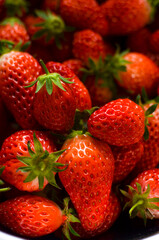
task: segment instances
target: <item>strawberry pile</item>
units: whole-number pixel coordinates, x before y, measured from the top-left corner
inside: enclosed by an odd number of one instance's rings
[[[131,218],[137,217],[143,218],[145,226],[147,219],[159,218],[159,171],[157,167],[159,162],[159,23],[158,12],[159,0],[38,0],[31,1],[21,0],[0,0],[0,134],[0,226],[6,227],[14,233],[28,239],[52,234],[60,239],[83,239],[96,237],[107,231],[113,225],[120,215],[122,208],[127,209]]]

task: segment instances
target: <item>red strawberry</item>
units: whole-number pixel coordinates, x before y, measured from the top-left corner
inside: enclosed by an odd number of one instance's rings
[[[88,121],[88,131],[95,137],[108,143],[112,145],[121,146],[133,144],[139,141],[142,137],[144,133],[145,126],[144,121],[145,123],[145,117],[143,109],[138,105],[132,101],[128,99],[117,99],[106,104],[102,107],[94,112],[90,117]]]
[[[107,54],[111,54],[114,52],[112,47],[109,43],[105,43],[103,39],[98,33],[94,32],[91,30],[85,30],[77,32],[74,34],[73,47],[73,53],[75,58],[80,59],[83,63],[85,65],[89,65],[89,58],[90,58],[96,62],[97,61],[98,61],[100,56],[101,56],[103,60]]]
[[[62,77],[66,78],[70,78],[70,80],[74,83],[69,85],[73,91],[76,103],[76,108],[81,111],[83,111],[86,109],[90,109],[91,107],[91,101],[90,96],[88,91],[84,85],[72,71],[66,66],[64,64],[52,62],[48,62],[46,65],[50,73],[56,73],[54,72],[61,74]]]
[[[11,51],[11,52],[4,54],[0,57],[0,92],[3,100],[5,104],[10,111],[13,115],[18,124],[23,128],[28,129],[32,129],[38,126],[33,116],[33,101],[35,93],[35,85],[29,89],[25,89],[24,86],[35,80],[39,76],[41,72],[41,67],[35,58],[29,54],[25,52]]]
[[[159,105],[156,110],[153,113],[153,117],[150,117],[148,121],[149,122],[148,126],[149,136],[148,140],[144,140],[143,143],[144,149],[144,153],[141,159],[137,164],[135,169],[134,170],[135,173],[137,173],[150,169],[154,168],[158,165],[159,161]],[[144,109],[146,110],[154,103],[148,103],[144,105]]]
[[[100,34],[104,36],[105,35],[107,34],[107,27],[108,29],[107,23],[101,10],[99,6],[95,0],[87,0],[89,1],[81,0],[75,0],[77,1],[71,0],[62,0],[60,4],[60,13],[62,17],[66,22],[68,24],[72,26],[76,27],[80,29],[91,29]]]
[[[46,132],[41,132],[37,131],[34,133],[30,130],[24,130],[15,133],[6,139],[3,144],[0,154],[0,165],[5,166],[2,176],[3,179],[13,185],[20,190],[25,191],[30,191],[28,192],[36,191],[40,189],[45,187],[48,182],[53,183],[51,184],[56,185],[53,172],[56,172],[57,159],[62,152],[55,152],[56,148],[52,139],[50,135]]]
[[[23,44],[29,41],[29,36],[24,25],[23,24],[19,19],[15,18],[7,18],[1,22],[0,25],[0,40],[8,40],[14,42],[16,44],[20,42]]]
[[[80,237],[82,237],[82,239],[88,238],[93,236],[97,236],[97,235],[107,231],[114,223],[119,216],[121,211],[120,201],[119,200],[113,192],[111,192],[109,198],[108,205],[107,203],[107,208],[105,216],[105,220],[104,218],[103,223],[100,228],[96,230],[93,232],[89,233],[85,231],[81,224],[77,223],[73,224],[71,224],[76,231],[77,232],[79,233]]]
[[[114,160],[113,155],[108,145],[87,135],[83,134],[81,135],[77,135],[71,139],[66,140],[62,148],[63,149],[68,149],[60,156],[59,161],[64,164],[69,164],[68,168],[63,172],[59,173],[60,179],[66,190],[70,196],[72,202],[77,212],[82,225],[86,232],[90,234],[100,228],[103,223],[105,216],[107,212],[107,205],[109,200],[109,196],[113,177],[114,165]]]
[[[129,211],[130,215],[132,218],[136,216],[141,217],[144,219],[145,225],[146,223],[146,219],[148,218],[152,219],[155,218],[159,218],[159,169],[155,168],[150,170],[143,172],[136,177],[130,184],[128,193],[122,190],[121,192],[127,197],[129,198],[129,202],[127,202],[126,206],[131,208]]]
[[[64,61],[63,64],[71,69],[80,80],[82,77],[82,71],[79,70],[83,67],[83,64],[81,60],[77,59],[71,59]]]
[[[118,35],[125,35],[134,31],[138,30],[143,27],[151,21],[151,15],[154,11],[155,5],[159,3],[154,3],[154,1],[142,0],[132,0],[134,1],[129,0],[125,1],[126,0],[108,0],[101,5],[101,9],[106,18],[108,22],[109,30],[109,34]]]
[[[131,145],[119,147],[117,146],[112,146],[111,148],[114,156],[115,164],[114,176],[113,183],[120,182],[127,177],[129,173],[133,170],[136,164],[137,163],[141,161],[141,158],[143,154],[143,144],[142,142],[138,142],[136,143]]]

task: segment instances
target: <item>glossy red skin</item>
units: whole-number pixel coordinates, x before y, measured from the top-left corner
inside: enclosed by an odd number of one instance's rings
[[[70,59],[65,61],[64,60],[63,64],[71,69],[79,79],[82,79],[82,75],[83,75],[82,71],[79,70],[82,68],[83,68],[83,64],[81,60],[77,59]]]
[[[26,191],[30,192],[34,191],[38,191],[39,189],[38,179],[37,178],[34,180],[28,183],[23,183],[23,182],[26,178],[28,175],[28,173],[22,173],[21,171],[17,171],[18,167],[26,166],[15,157],[20,156],[29,156],[27,145],[27,144],[29,140],[31,145],[30,145],[32,150],[35,151],[33,141],[33,131],[31,130],[23,130],[17,132],[13,134],[5,140],[2,146],[0,154],[0,165],[4,165],[5,166],[5,170],[3,172],[2,177],[4,180],[17,188],[22,191]],[[53,141],[50,136],[48,132],[35,131],[37,137],[41,143],[44,150],[47,150],[49,153],[54,152],[57,150]],[[44,183],[44,187],[47,185],[48,181],[45,179]]]
[[[104,36],[107,34],[108,29],[108,25],[106,20],[99,6],[95,0],[86,0],[88,1],[82,0],[75,0],[77,1],[71,0],[62,0],[60,4],[60,13],[62,17],[67,24],[75,27],[81,29],[91,29],[96,32]]]
[[[71,139],[66,140],[62,148],[63,149],[68,149],[59,157],[58,161],[64,164],[69,164],[68,168],[64,171],[59,173],[60,180],[68,193],[75,208],[77,212],[82,225],[85,230],[90,233],[97,230],[103,223],[107,209],[113,176],[114,168],[114,159],[111,150],[107,144],[93,138],[87,135],[78,135]]]
[[[107,205],[107,209],[103,223],[100,228],[96,230],[93,233],[93,231],[90,233],[85,231],[81,224],[77,223],[71,224],[76,231],[80,236],[83,239],[88,238],[94,236],[96,236],[102,233],[107,231],[114,223],[119,216],[121,211],[120,201],[119,200],[113,192],[111,192],[109,198],[108,204]],[[74,237],[70,238],[73,239],[74,239]]]
[[[31,87],[26,89],[24,86],[37,79],[41,72],[41,67],[37,60],[29,54],[25,52],[18,52],[12,51],[8,53],[1,56],[0,61],[0,90],[2,98],[5,104],[10,111],[13,115],[16,121],[22,128],[27,129],[35,129],[38,125],[33,116],[33,102],[35,91],[36,86]]]
[[[129,53],[124,56],[124,59],[130,62],[130,64],[126,64],[126,68],[127,68],[126,72],[120,72],[119,74],[121,81],[116,82],[122,87],[130,92],[130,94],[136,96],[136,95],[141,93],[142,88],[144,87],[149,97],[153,97],[156,96],[157,87],[159,80],[159,70],[157,66],[151,59],[144,55],[140,53]]]
[[[90,117],[88,121],[88,131],[95,137],[112,145],[119,146],[123,146],[133,144],[139,141],[142,137],[144,133],[144,128],[145,128],[144,124],[145,118],[144,112],[142,108],[134,102],[128,99],[117,99],[106,104],[102,107],[95,111]]]
[[[108,30],[109,34],[114,35],[126,35],[133,32],[138,30],[143,27],[150,22],[151,18],[151,16],[152,8],[147,0],[132,0],[134,1],[129,0],[125,1],[126,0],[108,0],[101,5],[101,10],[105,16],[106,19],[108,23],[109,28]]]
[[[140,140],[140,142],[131,145],[120,147],[116,146],[112,146],[111,148],[113,153],[115,162],[115,166],[113,182],[114,183],[120,182],[125,179],[128,175],[134,168],[136,164],[137,163],[141,161],[141,158],[143,154],[143,144]]]
[[[84,111],[86,109],[90,109],[92,105],[91,103],[91,99],[88,91],[84,85],[74,73],[72,70],[63,64],[59,63],[52,62],[48,62],[46,65],[50,73],[52,73],[56,72],[60,74],[61,74],[62,77],[67,78],[72,78],[69,80],[75,83],[69,84],[69,85],[73,92],[75,98],[76,104],[76,108],[80,110],[80,111]]]
[[[152,34],[150,40],[150,46],[153,52],[157,54],[159,53],[159,30],[157,30],[153,33]]]
[[[94,61],[98,61],[99,57],[101,56],[103,60],[105,58],[106,54],[111,53],[109,54],[113,53],[113,49],[111,45],[107,43],[104,42],[102,36],[101,36],[97,33],[91,30],[87,30],[87,29],[75,33],[74,35],[73,46],[73,53],[75,58],[80,59],[83,63],[84,65],[88,65],[88,59],[90,58],[94,60]]]
[[[142,192],[145,192],[147,188],[147,187],[149,183],[150,189],[150,193],[148,197],[148,198],[152,198],[156,197],[159,198],[159,169],[155,168],[153,168],[153,169],[145,171],[141,173],[132,181],[130,185],[137,190],[136,183],[136,182],[140,184],[141,186]],[[159,218],[159,210],[151,209],[149,209],[150,213],[152,214],[153,218]],[[159,203],[152,203],[155,204],[158,206],[159,206]],[[149,217],[146,213],[146,217],[149,218]]]
[[[51,95],[48,94],[46,89],[45,86],[38,92],[36,94],[34,100],[34,115],[37,120],[41,126],[42,126],[46,129],[52,130],[54,132],[61,133],[65,133],[69,131],[73,126],[76,107],[76,103],[73,91],[72,90],[69,85],[62,82],[63,87],[67,91],[64,91],[58,87],[54,84],[53,85],[53,91]]]
[[[127,45],[129,49],[133,52],[136,52],[146,54],[151,51],[150,48],[150,41],[151,33],[149,29],[145,27],[141,29],[139,29],[139,30],[132,33],[133,34],[128,35]]]
[[[0,40],[6,40],[14,42],[16,44],[18,44],[21,40],[22,44],[23,44],[29,41],[29,36],[26,30],[26,29],[23,24],[15,23],[12,27],[12,25],[8,23],[9,24],[4,25],[0,25]]]
[[[4,202],[0,204],[0,223],[19,235],[26,237],[37,237],[41,236],[46,235],[53,232],[61,226],[63,222],[63,217],[61,209],[52,201],[42,197],[33,195],[24,195],[26,196],[21,196]]]
[[[144,153],[141,159],[136,166],[137,167],[133,170],[137,173],[154,168],[158,165],[159,161],[159,104],[158,106],[154,113],[153,112],[153,117],[150,117],[148,120],[150,125],[148,126],[149,134],[149,139],[145,141],[146,140],[143,140],[144,148]],[[144,106],[145,110],[149,108],[152,104],[147,104]]]

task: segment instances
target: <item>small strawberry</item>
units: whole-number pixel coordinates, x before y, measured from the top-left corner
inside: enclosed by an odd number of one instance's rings
[[[145,225],[146,223],[146,219],[148,218],[150,219],[159,218],[159,169],[155,168],[154,169],[148,170],[141,173],[131,182],[128,193],[123,190],[121,190],[124,196],[125,196],[129,199],[125,206],[130,208],[129,213],[131,218],[133,218],[137,216],[143,218]]]
[[[29,41],[29,36],[24,25],[23,24],[19,19],[15,18],[5,18],[0,24],[0,40],[8,40],[14,42],[16,44],[18,44],[20,41],[23,45],[24,44]]]
[[[114,35],[126,35],[133,32],[138,30],[146,25],[150,22],[152,18],[152,14],[154,14],[155,9],[158,4],[158,1],[148,0],[132,0],[134,1],[129,0],[125,1],[126,0],[108,0],[101,5],[101,10],[105,16],[105,17],[108,22],[109,30],[109,34]]]
[[[3,54],[0,58],[0,92],[2,99],[7,107],[13,115],[16,121],[22,128],[29,129],[37,128],[37,124],[38,125],[33,116],[33,101],[35,93],[35,85],[29,89],[25,89],[24,86],[35,80],[39,76],[41,72],[41,67],[37,60],[29,54],[25,52],[21,52],[13,50],[8,53]],[[1,41],[0,45],[4,45]],[[3,48],[2,51],[3,53]]]
[[[95,0],[87,0],[89,1],[81,0],[75,0],[77,1],[71,0],[62,0],[60,4],[60,13],[62,17],[66,23],[72,26],[76,27],[80,29],[90,29],[102,35],[103,36],[107,34],[108,26],[103,14],[99,6]]]
[[[81,60],[77,59],[70,59],[65,61],[64,60],[63,64],[71,69],[79,79],[82,79],[82,71],[79,70],[83,67],[83,64]]]
[[[106,104],[102,107],[94,112],[90,117],[88,121],[88,131],[95,137],[112,145],[121,146],[133,144],[139,141],[142,137],[144,133],[145,125],[145,117],[143,109],[138,105],[134,102],[128,99],[117,99]]]
[[[141,162],[141,158],[143,154],[143,144],[141,141],[134,144],[125,146],[117,147],[119,146],[111,146],[112,151],[114,156],[115,163],[114,176],[113,183],[121,182],[121,181],[127,177],[129,173],[133,170],[136,164],[136,163]]]
[[[61,181],[66,190],[70,196],[72,202],[77,212],[83,228],[90,234],[100,228],[103,223],[105,216],[107,212],[107,206],[113,178],[114,164],[114,160],[113,155],[108,145],[85,134],[79,135],[75,133],[73,138],[66,140],[62,148],[63,149],[67,149],[60,157],[58,161],[64,164],[69,164],[65,172],[60,172],[59,175]]]
[[[58,170],[57,168],[59,164],[55,162],[63,151],[55,152],[56,148],[52,139],[50,135],[46,132],[42,132],[38,131],[34,132],[30,130],[24,130],[15,133],[6,139],[3,144],[0,154],[0,165],[6,166],[2,174],[2,179],[9,183],[17,188],[22,191],[29,191],[27,192],[37,191],[44,188],[48,182],[57,187],[55,179],[54,174]]]
[[[43,197],[39,196],[28,195],[24,195],[4,202],[0,204],[0,223],[10,229],[14,232],[22,236],[31,238],[34,237],[39,237],[53,232],[57,229],[63,224],[63,232],[69,240],[69,230],[77,236],[79,236],[70,226],[70,222],[80,222],[77,218],[71,214],[72,209],[68,209],[68,199],[63,199],[66,205],[64,210],[62,211],[58,205],[54,202]]]

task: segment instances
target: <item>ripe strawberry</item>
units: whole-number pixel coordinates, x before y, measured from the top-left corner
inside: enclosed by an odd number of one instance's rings
[[[8,40],[14,42],[16,44],[18,44],[20,41],[23,44],[29,41],[29,36],[24,25],[23,24],[19,19],[15,18],[7,18],[1,22],[0,25],[0,40]]]
[[[112,151],[114,156],[115,164],[114,176],[113,183],[121,182],[121,181],[127,177],[129,173],[133,170],[136,164],[137,163],[141,161],[141,158],[143,154],[143,144],[141,141],[134,144],[120,147],[116,146],[111,146]]]
[[[80,29],[91,29],[96,32],[102,35],[103,36],[107,34],[107,28],[108,30],[107,22],[105,19],[103,14],[99,6],[95,0],[87,0],[89,1],[81,0],[75,0],[77,1],[71,0],[62,0],[60,4],[60,13],[62,17],[66,23],[72,26],[76,27]]]
[[[152,97],[156,95],[156,88],[159,81],[159,70],[157,66],[151,59],[144,55],[139,53],[127,53],[123,58],[123,59],[128,61],[129,62],[126,66],[126,72],[119,72],[119,81],[117,81],[118,84],[129,92],[130,94],[135,95],[140,94],[143,87],[144,87],[147,93],[150,97]]]
[[[133,144],[139,141],[142,137],[144,133],[145,123],[145,117],[143,109],[138,105],[132,101],[128,99],[117,99],[106,104],[102,107],[94,112],[90,117],[88,121],[88,131],[95,137],[108,143],[112,145],[120,146],[129,145]]]
[[[78,221],[67,209],[63,212],[56,203],[43,197],[39,196],[28,195],[24,195],[4,202],[0,204],[0,223],[10,229],[14,232],[22,236],[31,238],[46,235],[53,232],[57,229],[62,225],[64,225],[63,229],[68,232],[68,226],[73,220]]]
[[[84,85],[72,71],[66,66],[64,64],[52,62],[48,62],[46,65],[50,73],[56,73],[54,72],[61,74],[62,77],[66,78],[70,78],[72,83],[74,84],[70,84],[70,88],[73,90],[74,98],[75,96],[76,105],[76,109],[81,110],[79,111],[83,111],[86,109],[90,109],[91,107],[91,101],[90,96],[88,91]]]
[[[153,117],[150,117],[148,121],[149,122],[148,126],[149,136],[148,140],[144,140],[143,143],[144,149],[144,153],[141,159],[137,164],[134,170],[135,173],[137,173],[154,168],[158,165],[159,161],[159,104],[158,107],[156,109],[153,113]],[[144,109],[147,110],[151,105],[152,107],[152,103],[148,103],[144,105]]]
[[[159,169],[155,168],[154,169],[148,170],[141,173],[131,182],[128,193],[122,190],[121,191],[128,199],[129,197],[129,202],[126,203],[125,207],[130,207],[129,213],[131,218],[135,217],[136,216],[141,217],[145,220],[144,221],[146,225],[146,219],[148,218],[152,219],[155,218],[159,218]]]
[[[4,141],[0,154],[0,165],[6,166],[5,167],[1,178],[13,185],[20,190],[29,192],[36,191],[46,186],[48,182],[53,183],[51,184],[56,185],[54,174],[57,170],[56,165],[58,166],[57,162],[56,164],[57,159],[62,152],[55,152],[56,148],[53,141],[51,137],[47,132],[43,132],[37,131],[35,133],[31,130],[23,130],[13,134]]]
[[[64,60],[63,64],[71,69],[79,79],[82,79],[82,71],[79,70],[83,67],[83,64],[81,60],[77,59],[70,59],[65,61]]]
[[[76,231],[77,232],[79,233],[80,237],[82,237],[82,239],[88,238],[93,236],[97,236],[97,235],[107,231],[114,223],[119,216],[121,211],[120,201],[119,200],[113,192],[111,192],[109,198],[108,205],[107,203],[107,208],[105,216],[105,220],[104,218],[103,223],[100,228],[96,230],[93,233],[93,231],[90,233],[85,231],[85,230],[80,223],[71,224]]]
[[[104,221],[107,210],[107,205],[109,200],[109,196],[113,177],[114,167],[114,160],[113,155],[108,145],[85,134],[77,135],[71,139],[67,139],[63,145],[62,149],[67,149],[60,157],[58,161],[64,164],[69,164],[65,172],[60,172],[59,175],[61,181],[66,190],[70,196],[72,202],[77,212],[82,225],[86,232],[90,234],[100,228]]]
[[[107,54],[112,54],[113,52],[113,48],[109,43],[105,43],[102,37],[97,33],[91,30],[84,30],[77,32],[74,34],[73,47],[73,51],[74,57],[81,60],[82,61],[84,65],[89,65],[89,58],[90,58],[95,61],[99,61],[98,60],[101,55],[102,59],[104,59]]]
[[[109,30],[109,34],[116,35],[126,35],[130,33],[138,30],[143,27],[151,21],[151,14],[154,13],[155,7],[158,3],[153,1],[143,0],[132,0],[134,1],[129,0],[125,1],[126,0],[108,0],[101,5],[101,9],[105,17],[108,22]]]
[[[3,100],[5,104],[10,111],[13,115],[16,121],[22,128],[29,129],[37,128],[37,123],[33,116],[33,101],[35,93],[35,85],[29,89],[25,89],[24,86],[35,80],[39,76],[41,72],[41,67],[35,58],[29,54],[25,52],[11,51],[11,52],[4,54],[0,57],[0,92]]]

